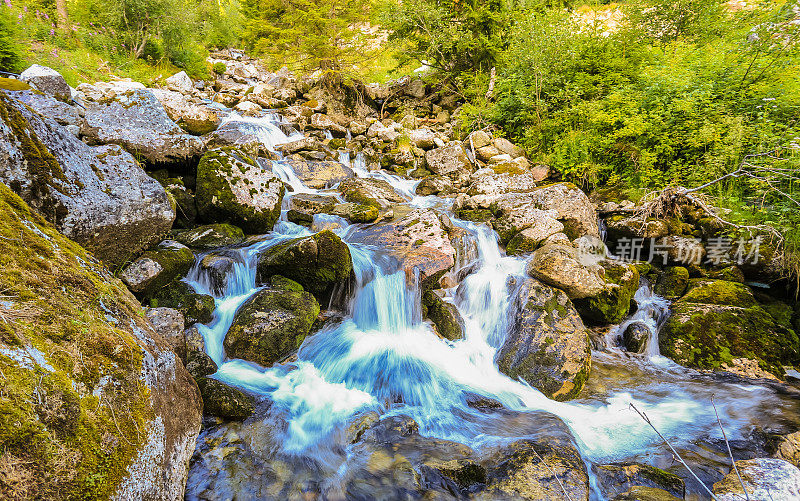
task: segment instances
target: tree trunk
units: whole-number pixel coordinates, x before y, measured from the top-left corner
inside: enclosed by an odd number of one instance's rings
[[[64,31],[69,31],[69,24],[67,8],[66,4],[66,0],[56,0],[57,18],[57,26],[59,30]]]

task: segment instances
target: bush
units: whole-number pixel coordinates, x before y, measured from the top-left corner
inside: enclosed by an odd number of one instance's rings
[[[227,70],[227,66],[222,62],[218,62],[213,65],[213,72],[219,75],[223,75]]]
[[[0,6],[0,71],[11,72],[20,72],[23,61],[21,49],[14,38],[17,31],[15,20],[10,15],[6,6]]]

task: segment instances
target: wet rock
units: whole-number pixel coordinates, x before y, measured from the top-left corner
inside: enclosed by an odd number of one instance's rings
[[[230,222],[253,234],[265,233],[271,230],[280,215],[281,205],[285,189],[283,184],[271,171],[264,168],[239,149],[224,147],[206,153],[202,158],[197,168],[197,179],[196,200],[198,212],[207,222]]]
[[[349,247],[335,234],[329,229],[308,237],[302,237],[268,248],[259,255],[258,268],[258,279],[262,284],[274,275],[281,275],[300,283],[305,289],[313,294],[324,304],[328,302],[335,289],[344,287],[350,279],[353,267]]]
[[[622,321],[628,314],[632,300],[640,284],[640,275],[634,264],[621,262],[604,260],[597,264],[601,268],[600,275],[604,284],[602,292],[582,299],[576,299],[575,305],[584,320],[588,323],[601,325],[616,324]]]
[[[681,498],[676,497],[664,490],[652,487],[632,486],[629,490],[613,498],[613,501],[679,501],[684,498]]]
[[[488,469],[486,490],[477,495],[475,499],[519,499],[528,500],[561,499],[586,500],[589,496],[589,481],[585,465],[572,441],[560,435],[546,441],[519,440],[507,446],[495,455],[498,459],[496,465]]]
[[[739,359],[749,359],[754,361],[763,369],[779,377],[784,374],[783,365],[796,366],[800,361],[800,342],[794,331],[779,323],[757,302],[750,289],[743,284],[718,280],[690,281],[688,292],[670,307],[671,315],[660,332],[659,339],[661,353],[683,365],[704,369],[732,369]]]
[[[436,325],[437,331],[443,338],[453,341],[464,338],[464,321],[455,305],[444,301],[435,293],[429,290],[424,293],[422,301],[427,310],[427,317]]]
[[[748,460],[741,460],[736,462],[739,474],[751,499],[786,499],[800,499],[800,469],[788,462],[780,459],[768,458],[757,458]],[[730,472],[720,481],[713,485],[713,492],[719,501],[739,501],[745,496],[738,477],[735,472]]]
[[[26,499],[58,498],[62,499],[91,497],[109,499],[181,499],[201,422],[201,402],[198,388],[175,354],[141,313],[141,304],[92,254],[58,232],[56,228],[28,206],[6,186],[0,182],[0,251],[4,265],[0,269],[0,284],[13,286],[14,305],[27,314],[23,322],[3,323],[0,344],[3,395],[0,414],[0,444],[4,459],[0,497]],[[22,486],[26,490],[14,492],[15,486]],[[6,480],[12,480],[10,492]]]
[[[122,280],[137,297],[151,297],[160,289],[175,280],[184,277],[194,263],[194,254],[185,246],[175,241],[165,240],[153,249],[146,252],[130,264],[124,268],[120,276]]]
[[[228,356],[254,362],[266,367],[282,360],[298,349],[304,339],[310,332],[313,323],[320,311],[320,306],[310,293],[286,290],[264,289],[256,294],[239,309],[225,338],[224,347]]]
[[[663,272],[659,275],[658,279],[654,287],[654,292],[658,295],[668,299],[672,299],[677,298],[683,295],[689,283],[689,272],[687,268],[678,266],[666,267]]]
[[[164,188],[141,169],[133,157],[116,146],[89,147],[53,121],[31,112],[29,108],[0,92],[0,180],[17,193],[50,221],[66,236],[84,246],[109,265],[116,266],[157,242],[172,225],[175,215]]]
[[[595,472],[600,489],[609,498],[625,493],[635,486],[659,489],[669,495],[671,499],[676,498],[683,499],[685,494],[685,486],[683,480],[674,474],[646,464],[627,463],[597,465]]]
[[[550,244],[536,250],[528,264],[526,270],[529,275],[540,280],[544,283],[565,291],[572,300],[597,296],[605,290],[606,286],[605,280],[600,276],[600,267],[595,264],[582,262],[577,249],[570,246],[555,244]]]
[[[230,420],[241,421],[249,417],[255,411],[255,401],[251,396],[238,389],[212,378],[205,377],[199,379],[198,384],[200,388],[203,401],[203,407],[204,413]]]
[[[496,360],[500,371],[515,379],[520,377],[549,397],[561,401],[575,398],[580,392],[588,376],[591,363],[591,348],[587,330],[568,297],[563,291],[550,287],[534,279],[525,279],[515,300],[516,315],[515,322],[498,353]]]
[[[236,261],[231,257],[214,254],[207,254],[201,261],[200,265],[201,269],[207,278],[209,286],[209,290],[217,296],[222,296],[227,289],[228,277],[232,271]]]
[[[627,351],[635,353],[643,353],[650,338],[650,329],[643,323],[639,322],[635,322],[627,326],[623,334],[623,339],[624,345]]]
[[[331,209],[330,213],[337,216],[342,217],[352,223],[370,223],[375,221],[379,216],[379,212],[378,208],[371,205],[367,205],[348,202],[349,203],[337,204]]]
[[[254,102],[250,101],[241,101],[235,105],[233,109],[237,112],[244,116],[251,116],[255,117],[260,116],[262,111],[262,107],[258,104]]]
[[[406,201],[400,194],[395,191],[389,183],[382,179],[366,178],[355,178],[343,181],[339,186],[339,190],[347,201],[364,205],[367,205],[382,209],[386,208],[393,204]]]
[[[86,102],[85,122],[81,130],[82,135],[95,144],[117,144],[138,157],[152,164],[184,163],[199,156],[203,148],[203,143],[199,138],[184,133],[178,125],[172,121],[162,105],[151,91],[144,89],[131,89],[121,93],[115,94],[113,98],[107,98],[99,103]]]
[[[150,301],[151,307],[167,307],[179,310],[184,316],[188,324],[199,323],[207,323],[211,322],[215,308],[214,298],[212,296],[196,293],[192,287],[183,281],[175,281],[157,291],[154,296]]]
[[[443,461],[432,460],[422,464],[420,469],[421,477],[421,484],[423,488],[446,492],[459,498],[484,487],[487,473],[483,466],[470,459],[453,459],[455,460]]]
[[[442,195],[447,194],[453,191],[452,180],[444,176],[428,176],[419,183],[415,189],[416,194],[422,196],[426,196],[439,194]]]
[[[339,200],[334,196],[301,193],[293,196],[289,202],[289,207],[287,217],[289,221],[308,226],[313,222],[313,215],[321,213],[330,213]]]
[[[301,181],[308,187],[314,189],[324,189],[343,182],[348,179],[354,176],[353,171],[343,164],[337,161],[327,161],[307,160],[294,156],[286,160]]]
[[[145,315],[152,325],[154,329],[171,348],[182,361],[186,361],[187,347],[186,349],[185,326],[185,321],[183,315],[177,310],[170,308],[149,308]]]
[[[774,444],[774,452],[773,457],[785,460],[800,468],[800,431],[779,437],[778,437]]]
[[[245,240],[244,232],[239,228],[229,224],[220,223],[200,226],[190,230],[178,232],[174,235],[175,240],[189,247],[201,250],[205,250],[234,245],[241,243]]]
[[[396,222],[356,229],[350,236],[352,241],[370,244],[385,248],[399,260],[409,279],[413,279],[415,271],[419,272],[420,285],[423,289],[434,288],[440,278],[455,265],[455,253],[447,223],[432,209],[415,209]]]
[[[185,131],[190,134],[197,136],[201,136],[207,134],[216,130],[221,121],[216,112],[206,106],[196,104],[191,102],[187,97],[180,93],[168,90],[158,89],[152,89],[151,91],[161,104],[171,120],[175,122]]]
[[[43,93],[63,101],[71,101],[71,89],[61,74],[51,68],[34,64],[21,73],[19,79],[27,83]]]

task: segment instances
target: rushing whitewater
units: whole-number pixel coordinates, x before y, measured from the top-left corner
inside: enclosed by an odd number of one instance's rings
[[[339,218],[336,231],[348,245],[353,259],[355,289],[344,316],[305,340],[294,363],[268,368],[224,356],[223,341],[238,308],[257,292],[256,267],[258,253],[287,239],[312,234],[309,230],[282,219],[271,233],[249,246],[224,251],[236,261],[222,293],[215,296],[216,310],[212,323],[200,326],[210,356],[220,367],[214,378],[263,396],[272,402],[267,418],[278,422],[280,454],[314,458],[330,465],[331,473],[347,462],[340,432],[352,416],[363,411],[411,416],[419,425],[421,435],[469,444],[472,448],[513,437],[494,417],[468,405],[476,396],[497,401],[508,409],[523,412],[541,411],[557,416],[569,426],[586,461],[596,463],[628,459],[649,454],[661,443],[651,428],[629,409],[630,403],[645,411],[659,431],[675,443],[683,446],[700,437],[722,437],[709,402],[712,392],[727,435],[736,441],[756,418],[780,412],[781,405],[772,392],[762,387],[713,382],[658,356],[657,329],[668,305],[644,284],[636,296],[639,307],[634,316],[608,333],[609,352],[595,352],[595,371],[626,374],[600,392],[588,386],[586,399],[563,403],[550,400],[531,386],[501,374],[493,361],[512,320],[511,304],[525,273],[525,259],[502,255],[495,232],[488,226],[452,219],[470,235],[458,251],[456,269],[471,266],[475,269],[444,297],[458,308],[465,321],[465,337],[457,341],[443,340],[422,318],[419,287],[409,281],[397,262],[379,249],[349,241],[353,229]],[[414,196],[416,182],[381,172],[368,172],[360,154],[351,162],[349,152],[342,152],[340,159],[360,177],[371,176],[386,180],[414,206],[449,206],[440,198]],[[646,353],[638,357],[613,349],[617,338],[631,322],[644,322],[652,332]],[[299,138],[276,124],[277,118],[247,119],[233,116],[227,120],[247,120],[268,148]],[[293,190],[287,194],[318,192],[304,186],[287,164],[279,161],[275,171]],[[198,264],[185,280],[201,293],[215,295]]]

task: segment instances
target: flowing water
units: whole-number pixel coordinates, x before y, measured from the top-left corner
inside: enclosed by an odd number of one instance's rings
[[[226,358],[222,343],[237,309],[259,289],[256,282],[256,261],[260,251],[287,239],[312,234],[308,229],[281,220],[272,232],[248,246],[223,251],[237,261],[221,294],[215,295],[216,311],[212,323],[200,326],[210,356],[220,366],[215,378],[267,398],[271,404],[263,420],[271,426],[263,447],[270,454],[313,461],[324,491],[335,493],[351,459],[341,430],[359,412],[411,416],[419,425],[421,435],[463,443],[477,449],[525,434],[498,415],[483,412],[468,405],[476,396],[497,401],[507,409],[520,413],[544,412],[558,417],[569,427],[586,462],[592,464],[631,460],[667,467],[672,464],[654,431],[629,407],[631,403],[646,412],[658,430],[688,455],[693,464],[725,464],[724,454],[706,445],[697,453],[697,444],[715,444],[722,438],[710,400],[712,395],[727,435],[734,444],[746,443],[754,430],[797,421],[796,401],[771,387],[703,375],[679,366],[658,355],[657,331],[669,304],[653,294],[645,282],[636,294],[637,312],[605,336],[607,349],[595,352],[593,370],[582,399],[563,403],[552,401],[525,383],[500,374],[493,360],[512,319],[512,306],[518,283],[525,277],[525,259],[503,255],[495,233],[488,226],[452,219],[469,235],[458,250],[455,269],[472,271],[444,296],[458,308],[465,321],[465,338],[454,342],[441,339],[422,318],[419,289],[409,282],[396,261],[377,248],[348,241],[354,228],[337,219],[336,231],[350,247],[355,275],[355,290],[340,321],[332,322],[302,343],[296,362],[266,369],[245,361]],[[409,200],[408,205],[448,207],[448,203],[435,197],[416,197],[413,192],[416,182],[382,172],[369,172],[360,153],[351,163],[349,152],[341,152],[340,161],[351,167],[357,176],[384,179]],[[615,347],[620,334],[632,322],[643,322],[652,333],[644,355],[631,355]],[[299,136],[276,125],[276,118],[246,119],[234,116],[228,120],[245,120],[264,136],[262,142],[270,148]],[[293,193],[316,192],[305,187],[286,163],[277,162],[276,173],[293,188]],[[197,264],[186,279],[198,292],[214,295],[209,279]],[[326,218],[315,219],[314,230],[331,222]],[[592,495],[601,500],[604,494],[595,488]],[[687,482],[688,491],[697,492],[697,486]]]

